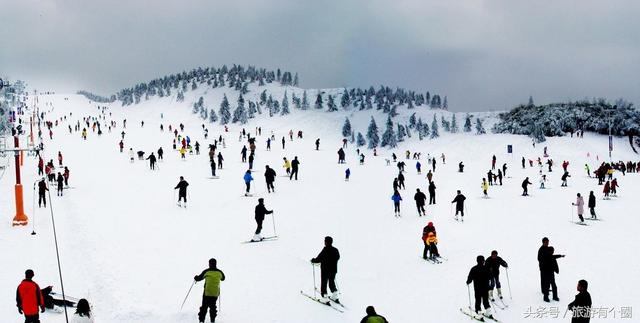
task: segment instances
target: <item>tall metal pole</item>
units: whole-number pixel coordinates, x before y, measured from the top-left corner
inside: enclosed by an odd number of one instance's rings
[[[14,136],[15,156],[16,179],[15,192],[15,200],[16,214],[13,219],[13,225],[28,225],[28,218],[24,212],[23,187],[21,183],[20,162],[19,139],[18,135]]]

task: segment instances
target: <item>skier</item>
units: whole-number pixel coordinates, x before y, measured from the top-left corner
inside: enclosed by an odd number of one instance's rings
[[[351,172],[349,168],[348,167],[345,171],[345,181],[349,181],[350,175]]]
[[[430,170],[429,170],[426,176],[427,180],[430,182],[432,181],[433,175],[432,171]]]
[[[151,154],[145,159],[149,160],[150,164],[150,168],[151,170],[155,170],[156,158],[153,152],[151,152]]]
[[[255,157],[253,153],[249,155],[249,160],[248,158],[249,164],[249,169],[252,170],[253,168],[253,164]]]
[[[57,196],[63,196],[64,180],[64,178],[60,172],[59,173],[58,171],[56,180],[57,184]]]
[[[255,213],[255,218],[257,225],[257,227],[254,236],[251,241],[258,242],[256,241],[261,241],[264,239],[261,235],[262,225],[264,218],[266,214],[271,214],[274,212],[271,210],[267,210],[264,204],[264,199],[259,197],[258,201],[258,205],[256,205],[254,215]]]
[[[416,169],[418,174],[421,174],[421,164],[418,160],[416,163]]]
[[[43,177],[38,183],[38,197],[39,195],[38,204],[40,208],[43,203],[45,208],[46,208],[46,191],[48,191],[47,185],[45,180]]]
[[[497,177],[499,181],[499,185],[502,186],[503,173],[501,169],[498,169]]]
[[[249,196],[250,186],[251,181],[253,181],[253,178],[250,170],[247,170],[244,175],[243,178],[244,181],[246,186],[245,196]]]
[[[74,323],[94,323],[94,321],[92,317],[91,316],[91,308],[87,300],[83,298],[79,300],[76,306],[76,311],[74,314],[71,322]]]
[[[589,164],[585,164],[585,170],[589,178],[590,176],[591,178],[591,174],[590,169],[588,165]]]
[[[199,155],[200,153],[200,145],[198,141],[196,141],[194,146],[195,146],[196,155]]]
[[[315,149],[318,150],[319,150],[320,140],[318,137],[315,142]]]
[[[468,285],[472,282],[474,283],[475,305],[475,311],[477,314],[485,316],[489,318],[493,318],[488,298],[488,293],[490,281],[490,274],[489,270],[485,265],[485,261],[484,256],[479,255],[477,258],[477,265],[471,268],[466,283]],[[483,304],[485,309],[484,313],[481,313],[481,303]]]
[[[291,169],[291,165],[290,161],[288,161],[286,157],[283,158],[284,162],[284,163],[282,167],[285,168],[287,175],[290,175]]]
[[[464,202],[467,198],[463,195],[462,195],[460,190],[457,190],[457,195],[456,195],[451,203],[456,203],[456,206],[455,219],[458,220],[458,213],[462,214],[461,215],[461,219],[463,222],[464,212]]]
[[[398,181],[398,188],[403,189],[405,189],[405,178],[401,171],[397,177]]]
[[[569,173],[566,171],[565,170],[561,178],[562,182],[561,187],[567,187],[567,178],[570,177]]]
[[[343,138],[342,143],[343,143],[342,148],[346,149],[347,147],[347,139],[345,138]]]
[[[134,162],[134,158],[135,154],[133,150],[131,149],[133,148],[130,148],[129,153],[130,158],[130,162],[132,163]]]
[[[545,185],[546,181],[547,181],[546,176],[545,174],[542,174],[539,181],[540,181],[540,187],[538,188],[543,189],[545,189]]]
[[[284,151],[285,147],[285,141],[286,143],[285,138],[283,135],[281,142],[282,144],[282,148]]]
[[[617,196],[617,189],[619,186],[615,177],[611,182],[610,188],[611,192],[611,193],[614,197]]]
[[[508,176],[507,175],[506,172],[507,174],[507,165],[505,162],[502,166],[502,172],[504,177]]]
[[[559,273],[559,269],[557,261],[558,258],[564,257],[564,255],[554,255],[554,247],[548,247],[544,256],[544,260],[542,268],[543,286],[543,300],[546,302],[550,302],[548,295],[549,293],[549,288],[551,288],[554,301],[559,301],[555,279],[555,273]]]
[[[529,177],[526,177],[524,181],[523,180],[521,187],[522,185],[523,191],[522,196],[528,196],[528,185],[529,185],[533,184],[529,181]]]
[[[40,323],[38,309],[39,307],[42,314],[45,311],[44,300],[41,290],[37,283],[32,280],[34,273],[30,268],[25,271],[25,278],[19,285],[16,292],[16,301],[19,313],[25,315],[25,323]]]
[[[343,149],[341,148],[340,148],[337,153],[338,155],[338,163],[345,163],[345,153]]]
[[[427,242],[430,235],[432,233],[435,237],[436,231],[436,230],[432,222],[428,222],[427,226],[423,227],[422,240],[424,244],[423,255],[423,259],[428,259],[428,254],[430,247],[428,243]]]
[[[584,221],[583,215],[584,211],[584,202],[583,198],[580,193],[577,193],[577,194],[576,202],[571,205],[577,206],[577,210],[578,216],[581,222],[583,223]]]
[[[359,322],[362,323],[388,323],[388,321],[384,317],[377,314],[373,306],[367,306],[366,311],[367,315]]]
[[[588,282],[585,280],[580,280],[577,285],[578,294],[575,296],[574,301],[568,304],[568,310],[573,311],[571,323],[589,323],[591,316],[591,308],[592,302],[591,297],[588,291]]]
[[[265,171],[264,175],[268,190],[268,193],[275,192],[275,189],[273,183],[275,180],[276,174],[274,170],[267,165],[265,165]]]
[[[157,149],[158,158],[159,160],[163,160],[163,152],[164,152],[162,148],[163,147],[159,147],[158,151]]]
[[[459,161],[458,168],[458,172],[462,173],[464,168],[464,165],[462,161],[460,163]]]
[[[178,201],[178,206],[182,206],[180,203],[181,200],[184,200],[184,205],[186,208],[187,198],[187,188],[190,184],[186,181],[185,181],[183,176],[180,176],[180,178],[179,182],[173,190],[178,189],[178,196],[179,194]]]
[[[436,169],[436,158],[434,158],[436,157],[432,158],[432,169],[434,173]]]
[[[489,291],[488,293],[490,301],[494,302],[493,291],[494,287],[496,288],[498,297],[503,300],[503,297],[501,291],[501,285],[499,279],[499,267],[502,266],[508,269],[508,264],[500,257],[498,256],[498,252],[495,250],[493,250],[490,257],[487,258],[485,264],[488,267],[490,276],[489,283]]]
[[[68,168],[68,167],[65,166],[63,174],[64,179],[64,183],[65,187],[69,187],[68,182],[70,176],[70,172]]]
[[[217,158],[218,162],[218,169],[222,169],[223,164],[222,163],[224,159],[221,153],[222,152],[218,152]]]
[[[429,184],[429,205],[436,204],[436,184],[432,181],[430,181]]]
[[[424,193],[420,191],[419,187],[417,190],[416,188],[416,193],[414,196],[414,200],[416,201],[416,205],[418,212],[419,216],[426,215],[425,207],[424,209],[426,197]]]
[[[57,156],[58,156],[59,167],[60,166],[62,166],[63,162],[63,157],[60,151],[59,151]]]
[[[244,163],[246,162],[247,156],[247,150],[246,146],[243,146],[243,147],[241,151],[241,162]]]
[[[438,241],[435,228],[431,222],[423,229],[423,238],[425,245],[425,249],[423,252],[423,259],[430,259],[432,261],[436,261],[436,258],[439,258],[440,256],[438,252],[437,245]],[[427,257],[426,251],[430,252],[429,253],[428,258]],[[426,230],[426,236],[424,235]]]
[[[604,198],[605,199],[609,199],[610,189],[610,182],[607,180],[603,188]]]
[[[525,166],[525,159],[523,155],[521,162],[522,163],[522,167],[524,170]]]
[[[44,161],[41,156],[40,158],[39,156],[38,167],[38,175],[43,175],[44,173]]]
[[[492,168],[490,169],[495,170],[495,167],[497,159],[495,155],[493,155],[492,160]]]
[[[267,141],[267,145],[266,150],[269,151],[271,150],[271,138],[268,138]]]
[[[402,201],[402,198],[397,190],[395,190],[394,193],[391,198],[393,200],[394,204],[394,215],[397,217],[401,216],[400,215],[400,201]]]
[[[494,175],[490,169],[487,173],[488,184],[492,186],[493,184],[493,179]]]
[[[320,263],[321,271],[321,296],[323,302],[328,302],[325,295],[327,295],[327,283],[332,293],[329,297],[329,299],[338,302],[338,293],[335,282],[335,277],[337,273],[337,264],[340,258],[340,255],[338,249],[332,246],[333,238],[327,235],[324,240],[325,247],[322,250],[317,257],[311,259],[311,263]]]
[[[216,177],[216,164],[214,159],[210,159],[210,165],[212,173],[212,177]]]
[[[194,280],[197,282],[204,279],[205,281],[202,300],[202,304],[199,310],[198,317],[200,323],[204,323],[204,322],[208,308],[210,314],[211,322],[214,322],[217,315],[217,309],[216,305],[218,297],[220,296],[220,282],[225,280],[225,275],[221,270],[217,268],[217,263],[216,259],[212,258],[209,261],[209,268],[205,269],[201,274],[194,276]]]
[[[291,168],[290,181],[295,175],[295,180],[298,180],[298,168],[300,163],[297,156],[295,156],[293,161],[291,161]]]
[[[588,205],[592,219],[596,219],[595,207],[596,205],[596,199],[593,191],[590,191],[590,194],[588,200]]]
[[[482,179],[481,187],[483,191],[483,194],[484,198],[488,198],[488,187],[489,187],[487,182],[485,178]]]
[[[365,161],[365,156],[362,152],[360,155],[360,159],[359,161],[360,165],[363,165]]]

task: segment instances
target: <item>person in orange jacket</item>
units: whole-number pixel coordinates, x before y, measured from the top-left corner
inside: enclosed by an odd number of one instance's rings
[[[40,323],[39,316],[38,307],[40,307],[41,312],[45,312],[44,299],[40,287],[32,279],[35,273],[30,269],[25,270],[25,279],[20,284],[17,289],[16,296],[16,300],[19,313],[25,315],[25,323]]]

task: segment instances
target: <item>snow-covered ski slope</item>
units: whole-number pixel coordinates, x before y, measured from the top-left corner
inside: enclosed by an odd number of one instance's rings
[[[288,117],[254,118],[244,127],[253,134],[256,126],[261,126],[254,170],[253,197],[244,197],[243,174],[248,165],[240,162],[239,125],[230,125],[228,134],[218,125],[208,125],[211,140],[203,140],[202,122],[187,105],[198,97],[189,95],[181,107],[169,99],[153,99],[131,107],[108,106],[119,127],[100,136],[90,130],[85,142],[77,131],[70,135],[66,126],[84,116],[98,116],[96,105],[77,95],[40,96],[41,110],[50,110],[48,121],[67,114],[67,119],[54,128],[53,140],[44,139],[46,159],[55,159],[59,150],[71,171],[70,186],[63,197],[57,197],[51,186],[66,293],[76,297],[87,297],[93,306],[96,322],[195,322],[203,283],[196,284],[182,311],[178,309],[195,275],[205,268],[210,257],[215,257],[228,279],[222,283],[221,311],[216,322],[359,322],[367,305],[372,305],[391,322],[469,322],[458,308],[469,306],[465,279],[478,254],[488,256],[495,248],[509,264],[509,276],[514,299],[510,301],[505,272],[500,275],[509,308],[495,312],[502,322],[556,322],[570,319],[528,318],[526,313],[541,306],[558,307],[561,318],[579,279],[587,279],[595,307],[640,309],[638,246],[638,206],[634,196],[640,189],[638,174],[616,175],[621,185],[619,197],[601,201],[601,187],[584,173],[585,162],[593,168],[607,155],[607,138],[586,133],[584,138],[551,138],[533,148],[528,137],[508,135],[443,134],[439,139],[420,141],[415,136],[393,151],[404,159],[404,150],[422,152],[423,175],[416,175],[414,160],[408,160],[401,218],[394,217],[391,194],[397,167],[385,165],[392,151],[378,148],[379,157],[365,149],[366,164],[358,165],[354,145],[347,147],[347,165],[338,165],[336,152],[341,145],[340,129],[347,112],[294,111]],[[60,291],[49,209],[32,209],[37,159],[25,159],[23,173],[26,211],[31,221],[28,227],[12,228],[14,165],[0,179],[0,211],[5,223],[0,228],[0,253],[3,267],[0,282],[0,322],[23,322],[15,307],[15,290],[26,268],[34,269],[36,283]],[[332,235],[341,254],[337,280],[346,312],[339,313],[301,296],[300,291],[313,292],[311,259],[321,250],[325,235]],[[536,254],[543,236],[549,237],[557,252],[568,256],[559,260],[560,274],[556,276],[561,302],[543,303]],[[412,200],[416,187],[426,192],[426,155],[439,156],[445,153],[446,165],[439,158],[434,178],[437,189],[437,205],[427,207],[427,217],[418,217]],[[274,213],[279,240],[245,245],[256,230],[252,212],[260,196]],[[600,221],[581,227],[570,222],[576,192],[587,196],[590,190],[596,191]],[[201,155],[188,155],[185,162],[171,148],[172,135],[167,128],[183,122],[186,127],[183,133],[204,146]],[[437,227],[440,253],[449,260],[439,265],[422,261],[422,228],[431,220]],[[546,145],[556,165],[545,190],[538,190],[538,167],[520,168],[520,158],[535,159]],[[489,187],[490,200],[481,198],[480,182],[490,168],[493,154],[509,167],[503,186]],[[210,172],[206,146],[221,133],[226,141],[224,169],[219,171],[220,179],[208,179]],[[154,152],[162,145],[166,154],[157,171],[149,170],[148,161],[129,162],[128,150]],[[467,214],[464,223],[454,221],[450,202],[459,188],[467,197]],[[190,183],[188,209],[177,207],[173,188],[181,175]],[[298,182],[283,177],[282,157],[301,159]],[[624,138],[615,140],[614,160],[638,159]],[[266,163],[277,171],[276,194],[267,194],[263,174]],[[359,113],[352,121],[356,130],[365,133],[371,113]],[[569,188],[560,188],[561,161],[570,160]],[[303,130],[304,139],[287,140],[284,151],[279,140],[291,130]],[[125,153],[117,152],[123,118],[127,119]],[[521,197],[520,183],[528,175],[534,184],[528,197]],[[64,322],[63,314],[43,313],[42,322]],[[272,217],[266,216],[263,234],[272,235]],[[265,150],[267,134],[276,133],[271,152]],[[428,122],[434,111],[416,109]],[[384,115],[375,114],[381,132],[384,128]],[[459,160],[466,165],[464,174],[456,172]],[[351,181],[344,182],[344,170],[351,168]],[[506,144],[514,145],[514,156],[506,154]],[[321,138],[320,152],[314,149],[315,138]],[[235,107],[235,95],[229,95],[230,106]],[[30,235],[34,220],[36,235]],[[218,110],[219,101],[210,105]]]

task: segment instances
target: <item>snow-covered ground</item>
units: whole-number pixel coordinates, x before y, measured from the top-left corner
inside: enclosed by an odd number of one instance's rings
[[[100,136],[90,130],[85,142],[77,131],[70,135],[66,126],[84,116],[98,116],[96,105],[77,95],[40,96],[41,110],[54,109],[46,116],[49,121],[67,114],[67,119],[54,128],[54,140],[44,139],[46,160],[55,159],[59,150],[71,171],[70,186],[62,198],[52,194],[66,293],[90,299],[97,322],[195,322],[203,284],[196,284],[182,311],[179,307],[195,274],[206,268],[209,257],[215,257],[228,279],[222,283],[220,322],[359,322],[367,305],[372,305],[391,322],[461,322],[469,320],[457,310],[468,305],[466,277],[478,254],[487,256],[495,248],[508,263],[513,300],[507,295],[508,310],[498,310],[496,316],[505,322],[545,322],[570,321],[561,318],[579,279],[588,279],[595,308],[613,308],[618,316],[610,322],[630,322],[634,319],[619,319],[621,307],[640,308],[640,260],[635,256],[640,246],[638,208],[632,194],[640,190],[638,174],[617,174],[621,187],[618,197],[607,201],[598,199],[597,212],[603,220],[581,227],[570,222],[577,191],[586,197],[591,189],[600,197],[602,187],[585,175],[585,162],[595,168],[607,155],[607,137],[586,133],[584,138],[551,138],[533,148],[528,137],[508,135],[443,134],[440,139],[420,141],[415,137],[394,150],[399,157],[406,150],[422,152],[423,169],[427,169],[426,156],[446,155],[446,165],[439,158],[434,178],[437,189],[437,205],[427,207],[427,217],[417,217],[413,200],[416,187],[427,192],[426,174],[416,175],[414,160],[408,160],[401,218],[394,217],[391,195],[397,168],[384,162],[392,152],[381,148],[377,157],[366,149],[366,165],[358,165],[354,144],[347,148],[347,165],[338,165],[336,152],[341,144],[340,129],[347,112],[295,112],[286,117],[253,119],[244,127],[252,133],[258,125],[264,130],[258,140],[252,197],[244,197],[242,176],[248,165],[240,162],[239,125],[231,125],[227,134],[220,125],[209,125],[211,140],[203,140],[202,120],[167,100],[153,99],[132,107],[109,106],[119,127]],[[15,306],[15,289],[27,268],[34,268],[39,286],[53,285],[60,291],[49,209],[33,209],[33,184],[37,177],[36,158],[26,158],[22,172],[29,227],[12,227],[14,170],[12,165],[0,180],[0,211],[5,223],[0,228],[0,257],[3,269],[0,284],[0,322],[22,322]],[[341,254],[337,278],[342,300],[349,308],[341,314],[300,296],[300,289],[312,293],[312,267],[308,261],[321,250],[325,235],[331,235]],[[559,260],[560,274],[556,276],[561,302],[542,302],[536,253],[543,236],[549,237],[557,252],[568,256]],[[253,209],[260,196],[273,211],[280,240],[255,244],[240,243],[251,238],[254,228]],[[185,123],[184,134],[203,144],[202,155],[189,155],[184,162],[171,147],[172,136],[167,127]],[[437,227],[440,253],[449,260],[436,266],[422,260],[422,228],[431,220]],[[556,164],[546,190],[538,190],[538,167],[520,168],[520,158],[534,159],[541,155],[545,145]],[[509,167],[503,186],[489,187],[490,200],[481,198],[480,182],[490,168],[493,154]],[[205,146],[222,133],[227,145],[221,150],[226,162],[218,180],[207,179],[211,175]],[[157,171],[149,170],[148,161],[129,162],[128,150],[156,151],[162,145],[166,154]],[[458,188],[467,196],[468,213],[463,224],[452,219],[452,201]],[[176,207],[173,188],[181,175],[190,183],[188,209]],[[299,181],[291,181],[283,176],[282,159],[296,156],[301,160]],[[614,160],[638,159],[624,138],[615,140]],[[560,318],[527,318],[526,312],[553,305],[560,310]],[[267,163],[277,171],[276,194],[267,194],[263,174]],[[568,188],[560,188],[561,161],[569,160],[571,176]],[[352,121],[357,131],[365,132],[371,114],[361,113]],[[279,141],[291,129],[304,131],[304,139],[287,140],[284,151]],[[530,197],[521,197],[520,184],[526,175],[534,182]],[[123,118],[127,119],[125,153],[117,152]],[[64,314],[44,313],[42,322],[64,322]],[[268,152],[265,141],[272,130],[277,138]],[[266,217],[264,233],[272,233],[272,217]],[[505,294],[510,295],[504,270],[501,277]],[[384,116],[375,114],[381,132],[384,128]],[[343,181],[345,168],[351,168],[351,181]],[[465,163],[465,173],[456,172],[459,160]],[[314,150],[315,138],[321,138],[321,151]],[[514,155],[506,154],[506,144],[514,145]],[[426,111],[422,118],[430,123],[432,112]],[[30,235],[34,221],[37,235]],[[228,98],[233,108],[236,99]]]

